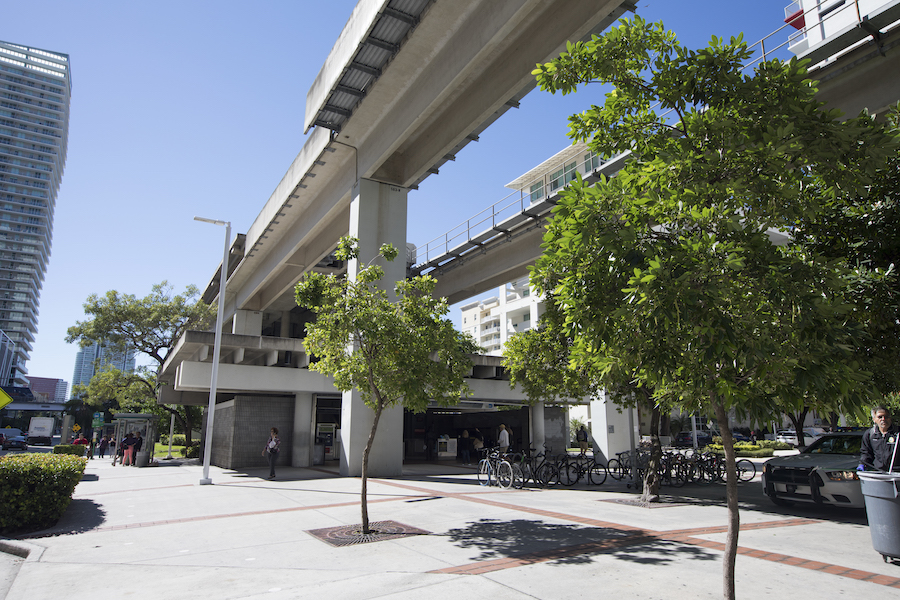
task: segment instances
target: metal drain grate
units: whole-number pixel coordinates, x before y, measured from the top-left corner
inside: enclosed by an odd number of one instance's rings
[[[427,535],[431,532],[393,521],[370,522],[370,534],[363,533],[361,524],[348,525],[312,530],[306,531],[311,535],[333,546],[346,546],[381,541],[414,535]]]

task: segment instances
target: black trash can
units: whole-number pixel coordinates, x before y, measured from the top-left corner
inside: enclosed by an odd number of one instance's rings
[[[862,491],[864,496],[873,548],[882,555],[886,562],[890,559],[900,559],[900,473],[859,472]]]

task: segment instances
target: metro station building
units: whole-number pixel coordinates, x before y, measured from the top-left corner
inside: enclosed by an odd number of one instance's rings
[[[556,57],[569,42],[601,32],[635,6],[624,0],[453,0],[360,0],[307,94],[305,114],[306,142],[248,230],[231,241],[226,267],[225,316],[221,345],[211,463],[228,469],[259,465],[260,444],[273,425],[281,431],[283,456],[293,466],[312,465],[316,434],[334,432],[333,457],[340,460],[341,475],[360,475],[361,457],[373,416],[355,391],[340,393],[329,378],[311,370],[301,336],[312,313],[294,302],[293,285],[310,271],[357,274],[358,261],[343,264],[332,257],[340,236],[358,237],[363,265],[375,257],[382,242],[407,248],[407,194],[459,152],[535,87],[533,65]],[[558,168],[539,167],[516,182],[519,208],[493,217],[484,228],[465,232],[453,244],[411,249],[409,260],[384,264],[386,281],[395,282],[415,273],[430,272],[438,281],[436,293],[454,304],[521,280],[540,252],[543,223],[559,185],[564,185],[572,161],[587,178],[618,170],[614,160],[603,163],[579,149]],[[463,428],[478,427],[489,438],[501,421],[511,427],[516,447],[565,444],[565,412],[558,407],[527,406],[522,393],[509,387],[498,355],[474,356],[469,384],[473,394],[456,409],[432,409],[424,415],[405,414],[401,407],[384,412],[370,460],[371,475],[400,475],[403,462],[423,457],[427,431],[454,439]],[[189,330],[175,345],[161,371],[161,403],[205,406],[209,398],[215,333]],[[600,398],[591,401],[596,449],[605,456],[627,449],[635,430],[625,417]],[[829,101],[852,114],[868,102],[839,90],[859,91],[842,59],[816,72]],[[216,302],[223,285],[217,271],[202,296],[205,302]],[[880,36],[881,54],[894,64],[898,57],[890,35]],[[853,49],[854,65],[872,48]],[[817,52],[822,43],[811,40],[804,52]],[[528,319],[537,319],[540,310],[528,307]],[[875,72],[868,68],[858,71],[871,78]],[[497,412],[499,406],[518,408]]]

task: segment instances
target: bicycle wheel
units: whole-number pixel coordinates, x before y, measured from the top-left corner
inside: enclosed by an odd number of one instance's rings
[[[513,480],[513,472],[511,464],[505,460],[501,460],[497,466],[497,482],[502,489],[508,489],[511,487]]]
[[[525,480],[522,468],[520,466],[518,463],[512,463],[512,486],[516,489],[522,489],[524,486]]]
[[[491,485],[491,480],[493,476],[493,470],[488,459],[481,459],[479,463],[478,477],[478,481],[481,486],[486,486]]]
[[[574,463],[566,461],[561,463],[558,465],[559,481],[562,485],[568,486],[572,486],[577,482],[580,477],[580,473],[578,467]]]
[[[616,459],[610,459],[607,464],[607,470],[610,477],[617,481],[621,480],[625,476],[625,472],[620,462]]]
[[[559,472],[555,465],[545,462],[538,468],[537,476],[542,486],[547,487],[553,486],[559,483]]]
[[[736,462],[736,468],[737,476],[740,481],[749,482],[756,476],[756,467],[754,463],[746,459],[741,459]]]
[[[598,463],[594,463],[588,471],[588,478],[591,483],[595,485],[601,485],[606,481],[608,473],[607,472],[607,468],[602,464]]]

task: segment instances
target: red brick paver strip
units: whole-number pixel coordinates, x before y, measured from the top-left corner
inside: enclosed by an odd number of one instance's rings
[[[725,551],[725,544],[693,536],[727,533],[727,526],[717,526],[676,530],[655,531],[564,513],[519,505],[481,496],[487,494],[497,495],[497,491],[491,489],[463,492],[441,492],[415,485],[382,479],[373,479],[369,481],[416,492],[416,496],[402,496],[369,500],[370,503],[406,501],[417,498],[453,498],[580,524],[619,532],[621,536],[610,540],[566,546],[509,557],[479,561],[432,571],[432,573],[459,574],[479,574],[588,554],[606,552],[625,546],[632,546],[653,541],[677,542],[719,551]],[[900,588],[900,578],[850,568],[746,547],[738,547],[738,553],[745,556],[868,582],[888,587]],[[332,508],[358,505],[358,500],[346,502],[193,517],[98,527],[94,531],[108,531],[142,527],[149,527],[198,521]],[[755,530],[814,524],[821,522],[813,519],[796,518],[741,524],[740,530]],[[33,537],[59,534],[51,530]],[[175,485],[158,489],[187,486]]]
[[[585,554],[606,552],[618,547],[640,544],[649,541],[672,541],[724,552],[726,548],[725,544],[692,536],[726,533],[728,526],[717,526],[679,530],[653,531],[563,513],[516,505],[511,503],[473,496],[468,493],[442,493],[411,485],[385,480],[377,480],[381,483],[435,496],[450,497],[480,503],[555,519],[565,520],[595,527],[615,530],[627,535],[616,539],[555,549],[516,556],[512,560],[502,559],[482,561],[431,571],[435,573],[478,574]],[[862,580],[884,586],[900,588],[900,579],[873,573],[796,557],[739,546],[737,552],[742,555],[805,569],[815,570],[853,579]],[[821,522],[815,519],[793,518],[780,520],[741,524],[740,530],[755,530],[815,524]]]

